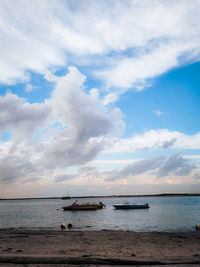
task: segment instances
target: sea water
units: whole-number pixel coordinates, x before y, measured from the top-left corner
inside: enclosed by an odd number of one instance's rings
[[[34,230],[38,229],[59,230],[62,223],[69,224],[70,222],[73,226],[71,230],[76,230],[80,231],[87,230],[114,230],[135,231],[139,232],[143,231],[147,232],[158,231],[195,231],[195,225],[200,222],[200,197],[195,196],[193,197],[160,197],[118,198],[83,198],[77,199],[79,203],[94,202],[98,203],[99,201],[103,202],[106,206],[104,209],[85,211],[63,211],[62,207],[71,204],[75,199],[64,200],[58,199],[43,199],[21,200],[0,200],[0,229],[8,229],[12,228],[17,229],[27,229]],[[125,201],[137,203],[149,203],[150,209],[117,210],[111,205],[121,203]]]

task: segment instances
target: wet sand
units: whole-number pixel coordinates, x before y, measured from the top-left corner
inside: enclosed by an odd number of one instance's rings
[[[189,266],[200,266],[200,231],[175,233],[157,232],[138,232],[108,231],[104,230],[100,231],[71,231],[67,230],[57,231],[28,231],[6,230],[0,230],[0,266],[11,266],[21,264],[18,266],[43,266],[43,264],[48,264],[45,266],[61,266],[70,266],[72,264],[88,266],[105,265],[128,265],[132,266],[139,265],[158,265],[165,264],[169,265],[174,264],[178,266],[182,264]]]

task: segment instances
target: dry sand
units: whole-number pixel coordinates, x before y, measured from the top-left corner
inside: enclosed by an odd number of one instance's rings
[[[71,231],[67,230],[61,231],[28,231],[0,230],[0,266],[18,266],[17,263],[21,266],[43,266],[43,264],[48,264],[46,266],[68,266],[72,264],[88,266],[105,265],[122,265],[137,266],[156,265],[167,264],[173,266],[179,266],[182,264],[189,266],[200,266],[200,231],[180,233],[150,232],[146,233],[136,232],[110,231]]]

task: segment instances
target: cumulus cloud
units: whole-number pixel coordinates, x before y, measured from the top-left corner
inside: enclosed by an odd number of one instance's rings
[[[125,139],[121,138],[117,138],[109,139],[105,150],[106,153],[110,153],[123,152],[130,153],[135,151],[144,150],[156,150],[169,148],[175,146],[176,143],[178,138],[181,134],[177,132],[171,132],[167,130],[162,129],[160,130],[151,130],[140,135],[136,135],[130,138]]]
[[[52,99],[55,112],[64,124],[69,125],[74,140],[83,141],[87,140],[91,137],[96,137],[107,134],[110,129],[112,124],[109,118],[106,116],[105,111],[98,101],[89,95],[84,92],[83,87],[86,77],[79,72],[76,67],[69,67],[69,73],[58,80],[57,84],[53,93]]]
[[[188,51],[199,50],[197,43],[193,44],[187,43],[181,44],[173,43],[165,44],[161,44],[158,48],[154,48],[151,50],[135,57],[129,57],[118,61],[114,60],[112,64],[106,69],[101,70],[95,73],[97,76],[105,81],[108,87],[123,88],[122,92],[128,88],[134,87],[135,84],[135,90],[142,90],[145,86],[144,81],[155,77],[167,71],[172,68],[179,66],[180,62],[179,62],[178,58],[188,53]]]
[[[103,103],[104,101],[104,105],[107,105],[111,103],[115,103],[118,99],[119,101],[119,96],[117,94],[113,93],[109,94],[108,93],[105,97]]]
[[[56,85],[55,91],[48,103],[38,104],[29,104],[25,100],[10,93],[0,98],[1,130],[9,129],[13,132],[14,140],[0,143],[0,154],[1,162],[3,162],[1,179],[5,182],[6,178],[10,181],[23,177],[22,173],[26,166],[28,173],[32,176],[41,176],[44,171],[51,169],[56,172],[56,167],[67,168],[70,166],[82,166],[95,158],[100,152],[109,153],[131,153],[135,151],[169,149],[196,149],[200,148],[200,134],[189,136],[185,135],[179,132],[171,132],[167,130],[154,130],[147,132],[142,135],[138,135],[128,139],[116,138],[109,138],[105,136],[112,132],[113,122],[118,119],[121,120],[120,110],[115,112],[105,109],[103,103],[99,101],[97,88],[93,94],[85,92],[83,85],[85,78],[77,69],[71,68],[68,74],[61,78],[62,83]],[[189,175],[194,166],[189,164],[186,160],[187,158],[198,159],[199,155],[193,156],[188,155],[184,157],[176,156],[170,158],[166,161],[162,156],[159,160],[165,162],[157,171],[159,176],[168,175],[174,164],[175,166],[173,172],[174,175]],[[129,169],[135,168],[131,175],[142,174],[144,170],[148,171],[155,169],[154,164],[155,159],[157,160],[155,164],[159,162],[157,156],[156,158],[144,160],[125,167],[123,173],[129,173]],[[60,121],[61,127],[56,128],[48,126],[47,131],[44,131],[44,138],[40,139],[34,141],[32,133],[37,129],[44,128],[53,120]],[[114,168],[110,180],[122,175],[121,171],[116,173]],[[10,162],[13,162],[13,174],[5,173],[5,170],[11,170]],[[56,176],[56,182],[69,177],[64,175],[62,177]],[[89,174],[92,170],[85,170],[78,174],[80,175]],[[22,165],[14,163],[14,157],[21,161]],[[98,178],[98,175],[93,169],[93,176]],[[11,111],[14,106],[16,112]],[[31,168],[36,172],[32,174]],[[125,160],[123,165],[129,162]],[[73,95],[73,90],[77,92]],[[75,95],[79,96],[75,99]],[[75,109],[78,105],[79,109]],[[91,123],[94,119],[95,123]]]
[[[190,164],[189,160],[188,160],[184,158],[178,154],[175,154],[168,158],[166,162],[160,167],[157,173],[158,176],[161,177],[170,175],[171,173],[175,175],[181,176],[188,175],[192,170],[196,168],[196,166],[191,164]]]
[[[0,181],[7,183],[10,183],[20,178],[22,179],[26,177],[30,177],[29,178],[36,172],[36,166],[32,165],[28,158],[22,156],[18,157],[13,155],[8,155],[0,159]]]
[[[67,75],[54,79],[55,86],[50,99],[41,103],[30,104],[24,99],[14,94],[9,92],[4,96],[0,96],[0,133],[8,129],[11,133],[11,139],[6,143],[0,141],[0,155],[2,172],[1,181],[10,181],[24,177],[26,172],[33,178],[41,177],[48,169],[52,169],[56,171],[56,167],[65,168],[72,166],[80,166],[95,158],[104,147],[105,137],[111,133],[116,126],[122,122],[122,112],[118,109],[113,109],[105,107],[103,101],[99,99],[98,89],[94,88],[87,92],[84,84],[86,77],[82,74],[74,67],[70,67]],[[62,176],[55,175],[57,182],[69,176]],[[11,175],[9,170],[13,170]]]
[[[127,178],[127,176],[132,175],[132,176],[140,174],[157,169],[162,164],[165,159],[165,158],[161,156],[162,157],[157,157],[143,160],[136,162],[133,163],[127,166],[120,171],[115,171],[115,173],[108,176],[107,180],[111,181],[114,180]]]
[[[174,149],[200,149],[200,135],[199,133],[192,135],[187,135],[176,131],[172,132],[166,129],[162,129],[158,130],[152,130],[148,131],[143,134],[139,135],[135,135],[130,138],[111,138],[107,139],[106,146],[104,152],[107,153],[131,153],[137,151],[151,150]]]
[[[58,182],[69,179],[78,178],[85,178],[95,180],[99,182],[99,183],[104,182],[106,185],[113,182],[122,183],[128,184],[127,180],[135,179],[136,176],[138,184],[140,179],[145,185],[145,179],[148,180],[148,179],[152,180],[156,183],[166,182],[172,184],[181,184],[180,179],[185,179],[188,181],[191,179],[197,179],[198,175],[198,166],[194,164],[189,160],[184,158],[181,154],[173,154],[170,156],[163,156],[163,155],[140,160],[132,160],[132,163],[126,164],[126,166],[120,169],[114,169],[106,171],[99,171],[94,167],[91,166],[81,167],[77,173],[72,175],[67,175],[67,178],[65,179],[65,175],[61,175],[61,180],[55,180]]]
[[[56,174],[58,166],[61,170],[66,169],[71,166],[83,166],[95,158],[101,152],[107,153],[128,152],[130,153],[139,150],[158,150],[170,148],[180,149],[187,148],[195,149],[200,147],[200,135],[187,136],[179,132],[171,132],[167,130],[153,130],[137,136],[127,139],[107,137],[114,131],[117,135],[116,126],[122,122],[123,115],[119,109],[111,109],[104,105],[104,101],[99,99],[98,89],[95,88],[88,92],[84,86],[86,77],[78,71],[76,67],[70,67],[67,75],[57,78],[55,82],[55,88],[49,100],[39,104],[31,104],[26,102],[26,100],[8,92],[5,96],[0,97],[0,131],[9,130],[12,132],[13,139],[7,142],[0,142],[0,158],[1,162],[0,166],[1,172],[0,180],[4,182],[10,182],[20,179],[37,179],[43,176],[51,170],[56,182],[72,179],[76,177],[75,175],[61,174]],[[146,159],[128,165],[119,171],[114,169],[113,171],[99,174],[95,169],[88,168],[81,168],[77,174],[82,177],[91,176],[98,178],[105,177],[107,180],[114,181],[131,175],[135,176],[145,173],[153,173],[159,177],[167,176],[172,174],[176,176],[182,176],[189,175],[196,167],[180,155],[176,155],[168,158],[159,156],[154,158]],[[34,138],[35,130],[41,131],[44,138]],[[51,126],[53,121],[59,123],[60,127]]]
[[[64,167],[83,164],[92,159],[103,149],[103,141],[101,137],[108,134],[113,128],[112,122],[108,112],[98,100],[98,99],[84,92],[83,84],[86,78],[86,77],[79,72],[76,68],[70,66],[68,75],[59,78],[53,92],[51,101],[55,117],[66,127],[62,132],[60,132],[52,139],[50,144],[46,144],[43,161],[46,167],[52,168],[58,165]]]
[[[193,164],[192,164],[186,159],[185,159],[180,155],[176,154],[168,157],[163,156],[159,156],[151,158],[138,161],[128,165],[122,169],[109,172],[107,174],[106,180],[109,181],[114,181],[120,179],[125,179],[129,176],[134,176],[142,174],[147,174],[149,173],[160,178],[171,175],[176,176],[185,176],[190,174],[190,173],[198,167]]]
[[[199,20],[200,5],[198,0],[164,1],[146,0],[128,2],[120,1],[82,1],[78,0],[72,1],[50,1],[44,0],[26,1],[9,0],[0,2],[0,33],[2,37],[0,44],[1,53],[0,60],[0,82],[10,84],[14,83],[19,80],[29,80],[28,71],[43,73],[55,66],[62,66],[74,63],[92,67],[96,76],[104,81],[108,86],[120,88],[135,87],[138,91],[149,85],[145,81],[161,74],[169,69],[191,61],[199,61],[199,29],[200,31]],[[104,101],[114,101],[115,97],[111,96]]]
[[[22,98],[14,94],[8,92],[5,96],[0,96],[0,131],[5,130],[12,130],[12,133],[15,138],[22,138],[30,134],[32,134],[35,128],[40,128],[48,118],[51,108],[48,102],[45,102],[41,104],[37,103],[31,104],[27,102]]]

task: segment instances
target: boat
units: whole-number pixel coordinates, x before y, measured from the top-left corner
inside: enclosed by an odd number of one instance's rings
[[[105,205],[101,202],[97,203],[99,204],[93,203],[91,203],[87,202],[89,203],[78,204],[76,200],[72,205],[64,206],[63,209],[65,211],[70,211],[85,210],[93,210],[102,209]]]
[[[63,200],[70,199],[72,198],[69,196],[69,194],[60,198]]]
[[[63,200],[70,199],[71,199],[70,196],[63,196],[61,199]]]
[[[149,208],[149,204],[147,203],[143,204],[139,203],[132,203],[124,202],[126,203],[112,205],[116,208],[114,209],[144,209]]]

